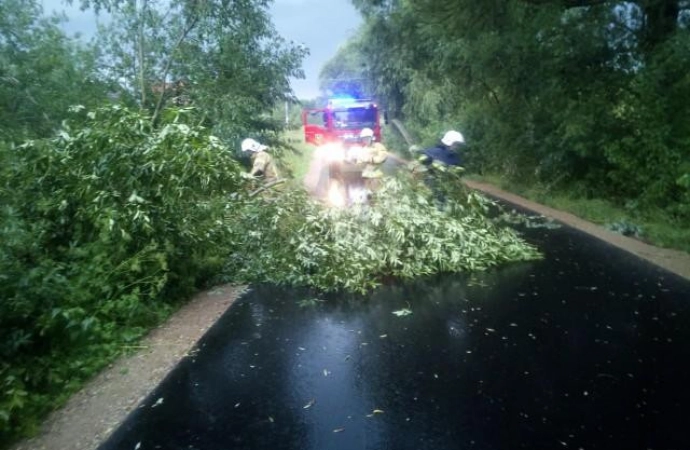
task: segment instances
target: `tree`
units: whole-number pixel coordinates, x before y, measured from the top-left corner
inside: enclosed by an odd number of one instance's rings
[[[458,127],[468,136],[475,169],[497,171],[519,180],[538,180],[552,187],[561,184],[576,186],[584,195],[601,195],[624,203],[632,201],[667,206],[671,211],[684,194],[679,182],[688,171],[681,162],[690,159],[690,128],[684,118],[690,117],[690,106],[677,100],[686,96],[690,62],[679,49],[690,44],[687,22],[689,2],[682,0],[597,1],[539,0],[490,0],[486,2],[419,0],[352,0],[366,18],[359,39],[369,78],[382,100],[399,105],[399,113],[420,136],[430,139],[447,127]]]
[[[0,5],[0,135],[0,140],[12,140],[48,136],[66,116],[70,105],[76,103],[93,106],[106,97],[109,87],[96,77],[94,49],[80,44],[75,40],[68,38],[58,25],[64,18],[57,16],[44,18],[42,9],[37,1],[4,0]]]
[[[319,74],[319,82],[321,91],[329,95],[349,95],[356,98],[370,98],[373,94],[373,90],[366,76],[366,62],[364,59],[364,53],[360,50],[361,43],[356,40],[350,40],[344,45],[340,47],[336,53],[322,68]]]
[[[221,137],[236,139],[248,132],[276,130],[280,125],[271,119],[270,112],[276,103],[293,100],[288,78],[303,76],[300,66],[306,50],[279,37],[269,19],[267,9],[268,2],[224,1],[219,0],[203,1],[174,0],[169,2],[156,2],[152,0],[123,0],[115,2],[91,1],[87,5],[109,8],[115,19],[110,27],[101,31],[100,38],[107,50],[103,56],[102,62],[109,65],[111,76],[123,80],[125,89],[136,96],[141,107],[152,110],[155,121],[162,110],[171,100],[170,87],[176,87],[175,98],[184,97],[184,103],[196,106],[204,111],[206,120]]]
[[[636,0],[627,2],[607,0],[521,0],[527,3],[538,5],[553,4],[567,9],[574,8],[585,8],[599,6],[605,6],[609,8],[628,8],[632,5],[639,10],[642,17],[638,22],[639,26],[639,36],[643,47],[650,51],[671,37],[678,27],[681,13],[690,9],[690,3],[686,0]]]

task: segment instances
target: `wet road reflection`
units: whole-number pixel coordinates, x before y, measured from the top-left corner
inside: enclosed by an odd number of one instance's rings
[[[365,299],[330,299],[301,308],[298,303],[313,297],[306,292],[259,286],[235,303],[199,343],[197,351],[183,361],[101,449],[465,449],[689,449],[688,420],[690,361],[690,283],[572,229],[523,230],[547,255],[543,261],[511,265],[487,273],[445,276],[381,288]],[[398,317],[393,312],[408,307],[413,314]]]

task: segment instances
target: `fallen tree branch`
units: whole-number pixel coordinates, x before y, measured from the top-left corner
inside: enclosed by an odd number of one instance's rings
[[[250,198],[254,197],[260,193],[272,188],[277,185],[281,184],[288,180],[282,178],[269,183],[268,183],[260,188],[253,191],[249,194]]]

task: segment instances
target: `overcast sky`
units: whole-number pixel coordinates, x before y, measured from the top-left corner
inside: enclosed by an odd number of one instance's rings
[[[297,97],[305,99],[317,97],[318,93],[318,74],[323,64],[334,55],[339,46],[352,36],[361,22],[361,18],[349,0],[275,0],[271,10],[274,23],[280,35],[286,39],[305,44],[310,50],[310,54],[304,61],[305,80],[293,80],[292,84]],[[96,32],[96,19],[93,13],[80,11],[77,6],[68,6],[64,0],[42,0],[45,12],[65,11],[69,19],[69,23],[65,25],[65,30],[70,34],[78,32],[88,39]],[[75,5],[79,5],[79,0],[73,0]]]
[[[344,44],[348,37],[353,36],[362,19],[349,0],[275,0],[272,10],[275,25],[278,31],[284,38],[305,44],[310,50],[310,55],[304,60],[305,80],[297,80],[293,82],[293,88],[299,98],[315,98],[318,94],[318,74],[323,64],[333,56],[340,45]]]

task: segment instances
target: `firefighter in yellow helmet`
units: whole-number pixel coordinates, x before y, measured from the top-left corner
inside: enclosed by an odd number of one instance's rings
[[[252,167],[247,176],[254,177],[261,177],[267,183],[275,181],[279,178],[279,175],[275,164],[272,157],[267,151],[268,147],[259,143],[256,140],[249,138],[242,140],[241,146],[242,152],[251,152]]]
[[[366,164],[362,172],[362,177],[364,181],[366,189],[373,192],[378,187],[379,181],[383,176],[383,172],[381,167],[388,157],[388,153],[384,145],[379,142],[374,142],[374,133],[372,129],[368,128],[363,128],[360,133],[361,150],[357,153],[357,163],[362,164]]]

